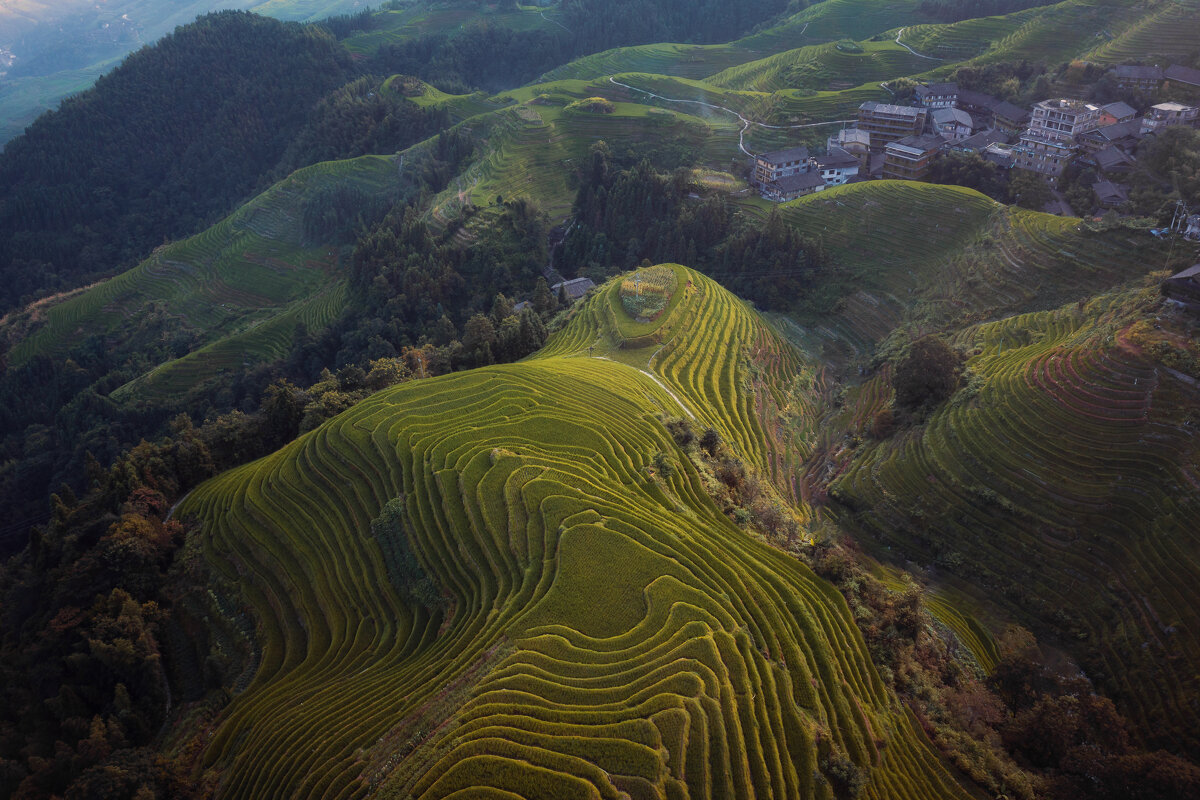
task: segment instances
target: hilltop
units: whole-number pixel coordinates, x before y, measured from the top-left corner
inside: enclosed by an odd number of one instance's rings
[[[744,796],[748,790],[829,797],[846,778],[829,765],[864,775],[869,797],[917,790],[925,797],[963,797],[906,713],[884,689],[842,598],[805,568],[736,528],[707,496],[703,478],[662,420],[685,418],[699,431],[710,424],[746,462],[765,467],[774,448],[746,382],[752,368],[765,370],[762,400],[780,400],[781,380],[796,356],[754,313],[702,275],[674,266],[678,280],[671,308],[653,323],[636,323],[613,301],[620,284],[604,286],[535,359],[424,381],[382,392],[269,458],[232,471],[194,491],[178,511],[196,523],[206,555],[248,598],[262,636],[254,679],[229,710],[206,752],[204,764],[223,769],[226,796],[361,794],[443,797],[470,787],[538,796]]]

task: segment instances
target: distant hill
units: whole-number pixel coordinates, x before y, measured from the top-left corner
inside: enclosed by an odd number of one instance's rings
[[[246,9],[282,20],[308,21],[367,8],[364,0],[191,0],[180,2],[172,0],[129,0],[30,2],[7,0],[0,4],[0,54],[7,53],[11,62],[6,68],[0,60],[0,146],[21,133],[42,112],[56,107],[63,97],[89,88],[99,76],[113,69],[125,55],[212,11]]]

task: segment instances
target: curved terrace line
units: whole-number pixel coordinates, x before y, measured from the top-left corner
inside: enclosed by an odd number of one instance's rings
[[[796,125],[771,125],[747,119],[738,111],[704,101],[699,100],[670,98],[618,81],[613,76],[609,76],[609,81],[614,84],[630,90],[640,92],[650,97],[667,102],[696,104],[733,114],[743,123],[739,136],[739,149],[748,156],[753,157],[757,154],[748,150],[744,143],[744,135],[750,125],[756,125],[764,128],[780,130],[806,128],[834,124],[843,124],[855,121],[849,119],[800,124]]]
[[[900,38],[906,28],[901,28],[898,32],[894,42],[899,45],[915,56],[929,60],[941,61],[945,60],[943,59],[922,54],[917,52],[906,44],[902,42]]]

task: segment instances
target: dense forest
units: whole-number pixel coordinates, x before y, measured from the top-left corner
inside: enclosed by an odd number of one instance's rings
[[[24,135],[9,143],[0,157],[0,181],[7,189],[0,201],[0,267],[7,278],[0,290],[0,310],[49,291],[69,289],[133,263],[166,238],[178,238],[194,232],[228,212],[234,204],[258,188],[307,121],[309,108],[327,92],[347,81],[351,60],[336,40],[318,28],[287,24],[238,11],[208,15],[130,56],[121,67],[101,79],[93,89],[64,102],[59,110],[41,116]]]
[[[694,201],[688,196],[698,194],[684,166],[670,174],[658,173],[646,159],[629,168],[620,169],[607,145],[601,141],[592,147],[590,161],[579,174],[580,185],[574,205],[574,223],[563,245],[563,262],[573,264],[596,279],[637,266],[641,261],[685,263],[705,271],[732,291],[768,309],[781,310],[798,307],[829,265],[819,242],[808,239],[784,224],[774,212],[763,225],[733,211],[721,194]]]

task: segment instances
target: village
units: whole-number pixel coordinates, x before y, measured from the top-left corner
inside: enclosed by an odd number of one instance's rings
[[[1177,65],[1167,67],[1124,65],[1109,70],[1108,81],[1128,96],[1152,96],[1164,94],[1188,98],[1188,102],[1163,101],[1138,108],[1122,100],[1101,104],[1070,97],[1047,98],[1027,108],[951,83],[930,83],[913,86],[908,103],[866,101],[858,109],[856,122],[829,136],[823,154],[811,154],[808,147],[800,146],[756,155],[752,166],[752,181],[764,198],[780,203],[847,183],[876,179],[948,182],[933,177],[939,162],[975,156],[993,165],[1000,180],[1007,181],[1023,173],[1038,177],[1048,191],[1038,188],[1040,210],[1063,215],[1086,216],[1128,212],[1129,178],[1137,169],[1143,142],[1174,126],[1200,128],[1200,70]],[[1200,241],[1200,209],[1179,208],[1171,227],[1191,239]],[[1071,203],[1064,196],[1065,175],[1073,178]]]

